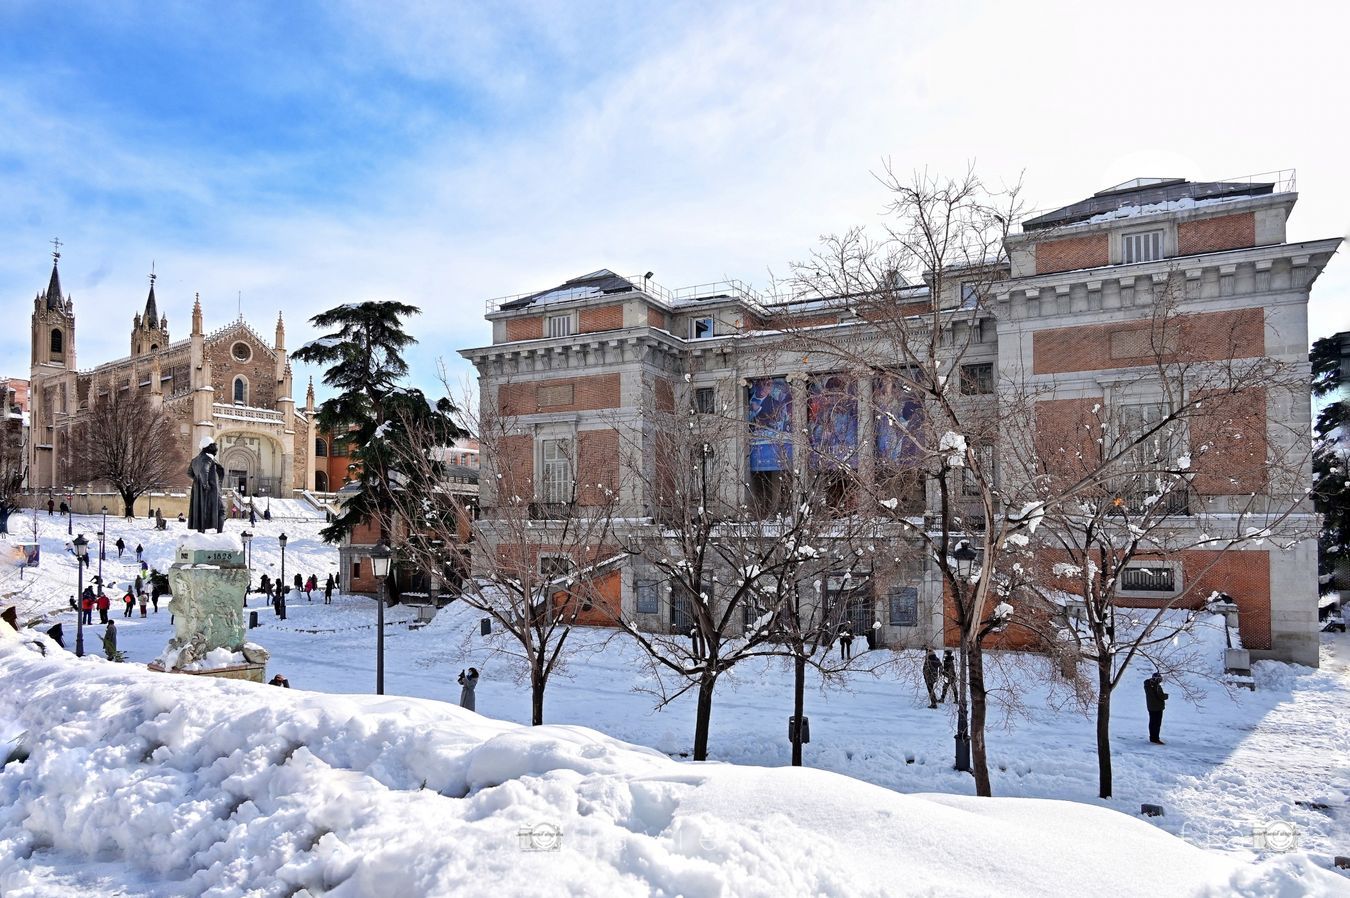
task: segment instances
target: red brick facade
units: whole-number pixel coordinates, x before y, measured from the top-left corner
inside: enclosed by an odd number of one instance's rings
[[[669,331],[670,329],[670,318],[668,314],[661,310],[652,306],[648,306],[648,326]]]
[[[540,315],[520,318],[511,318],[506,320],[506,339],[510,342],[539,339],[543,337],[543,319]]]
[[[610,502],[613,494],[618,489],[620,456],[618,431],[613,429],[582,431],[578,433],[577,460],[577,489],[578,503],[583,506],[602,506]]]
[[[524,415],[545,412],[569,412],[614,409],[620,404],[620,374],[607,374],[504,384],[500,386],[498,395],[501,413],[508,416]]]
[[[1110,264],[1108,233],[1090,235],[1046,241],[1035,244],[1036,274],[1105,266]]]
[[[1096,441],[1100,431],[1100,419],[1091,411],[1095,407],[1100,408],[1103,401],[1102,396],[1078,399],[1042,400],[1036,403],[1035,412],[1037,455],[1059,487],[1075,482],[1098,466],[1099,446]]]
[[[670,380],[663,378],[656,378],[654,385],[654,391],[655,407],[657,411],[666,412],[673,412],[675,408],[674,390]]]
[[[1052,374],[1132,367],[1154,363],[1159,349],[1171,361],[1217,361],[1236,358],[1252,358],[1264,354],[1264,311],[1258,308],[1236,310],[1178,316],[1169,327],[1171,332],[1156,334],[1154,320],[1146,319],[1116,324],[1086,325],[1037,331],[1033,337],[1033,364],[1035,374]]]
[[[1266,393],[1265,389],[1252,389],[1235,396],[1221,398],[1212,394],[1197,396],[1204,401],[1196,415],[1189,422],[1192,465],[1196,473],[1191,485],[1200,495],[1238,495],[1265,491],[1268,483]]]
[[[1253,211],[1239,214],[1181,222],[1177,226],[1179,255],[1190,255],[1251,246],[1255,246],[1255,216]]]
[[[579,323],[578,332],[583,333],[590,333],[623,328],[623,305],[617,304],[608,306],[587,308],[581,309],[578,316]]]
[[[528,435],[503,436],[498,469],[500,478],[497,482],[499,501],[503,503],[510,502],[514,496],[527,501],[533,496],[534,442],[533,437]]]

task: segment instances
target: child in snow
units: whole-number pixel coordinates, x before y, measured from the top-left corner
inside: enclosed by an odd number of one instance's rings
[[[461,707],[471,711],[476,711],[476,703],[475,692],[477,683],[479,679],[479,673],[476,668],[470,667],[467,672],[462,670],[458,678],[458,682],[462,687],[460,701]]]

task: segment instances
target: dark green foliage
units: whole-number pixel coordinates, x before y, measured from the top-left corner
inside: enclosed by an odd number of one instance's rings
[[[396,470],[395,459],[406,456],[411,446],[449,446],[465,433],[455,424],[455,406],[445,397],[431,404],[421,390],[399,386],[409,370],[402,353],[417,341],[403,329],[403,318],[420,313],[416,307],[401,302],[370,302],[345,304],[311,318],[313,325],[330,332],[298,350],[292,357],[303,362],[326,366],[322,381],[338,393],[321,404],[316,415],[318,426],[332,435],[336,453],[346,450],[356,467],[359,491],[345,502],[339,516],[320,533],[330,543],[339,542],[360,524],[378,520],[391,509],[390,488],[429,489],[434,485],[408,483],[409,475]],[[436,475],[440,466],[432,465],[429,470]]]
[[[1319,574],[1331,573],[1340,564],[1350,561],[1350,474],[1346,471],[1350,460],[1350,400],[1342,399],[1331,402],[1320,411],[1316,419],[1313,464],[1315,505],[1323,520],[1319,540]],[[1310,356],[1312,367],[1312,393],[1318,397],[1334,396],[1344,387],[1340,343],[1334,338],[1323,338],[1314,343]]]

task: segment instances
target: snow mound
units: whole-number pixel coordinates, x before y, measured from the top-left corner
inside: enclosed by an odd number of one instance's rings
[[[101,876],[79,894],[475,895],[905,895],[984,896],[1330,894],[1341,880],[1296,860],[1258,867],[1192,847],[1139,819],[1074,802],[900,794],[819,770],[683,763],[578,726],[525,727],[494,721],[448,704],[407,698],[326,695],[241,682],[162,674],[88,658],[79,663],[44,640],[45,658],[25,639],[0,640],[0,732],[20,749],[0,773],[0,893],[39,893],[53,870],[98,863]]]

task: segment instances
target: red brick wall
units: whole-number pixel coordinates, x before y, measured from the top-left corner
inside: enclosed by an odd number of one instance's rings
[[[537,339],[541,339],[543,334],[543,320],[541,316],[534,316],[521,318],[511,318],[506,321],[506,338],[508,342]]]
[[[654,386],[655,407],[658,411],[667,412],[673,412],[675,408],[674,392],[672,384],[667,378],[656,378]]]
[[[648,326],[669,331],[670,327],[670,320],[668,315],[663,311],[654,307],[648,307]]]
[[[1264,353],[1264,311],[1256,308],[1178,316],[1168,326],[1169,332],[1153,335],[1154,320],[1146,319],[1117,324],[1089,325],[1041,330],[1033,335],[1033,363],[1036,375],[1099,370],[1149,364],[1156,360],[1157,347],[1163,349],[1168,358],[1183,361],[1207,361],[1257,357]],[[1121,346],[1138,346],[1121,354]]]
[[[613,429],[583,431],[578,433],[577,461],[578,503],[583,506],[602,506],[612,500],[604,491],[612,493],[618,489],[619,476],[619,433]]]
[[[1200,495],[1237,495],[1264,491],[1268,484],[1266,394],[1265,389],[1251,389],[1234,396],[1221,397],[1214,394],[1197,394],[1203,403],[1188,423],[1192,466],[1196,473],[1191,485]]]
[[[1037,401],[1035,406],[1036,450],[1041,463],[1059,486],[1071,484],[1099,466],[1100,454],[1096,440],[1100,433],[1100,420],[1091,410],[1103,403],[1102,396],[1078,399],[1048,400]]]
[[[1046,609],[1038,605],[1034,607],[1025,601],[1015,603],[1014,619],[1002,632],[992,633],[985,638],[982,644],[986,649],[998,649],[1039,651],[1045,649],[1045,641],[1042,633],[1049,632]],[[956,649],[960,644],[960,629],[954,597],[948,584],[944,582],[943,591],[944,610],[943,647]],[[986,612],[986,619],[1000,599],[991,595]]]
[[[532,414],[543,412],[568,412],[618,408],[620,399],[620,374],[610,374],[503,384],[499,388],[498,396],[502,415],[506,416]],[[572,385],[572,402],[540,406],[540,387],[567,386]]]
[[[579,325],[578,329],[580,333],[590,333],[608,330],[621,329],[623,325],[623,306],[618,304],[607,306],[580,309],[578,320]]]
[[[533,497],[534,447],[533,437],[528,434],[502,437],[497,473],[501,476],[497,483],[498,493],[497,504],[509,502],[513,496],[518,496],[524,501],[530,501]]]
[[[1105,266],[1110,264],[1109,251],[1109,237],[1107,233],[1094,234],[1035,243],[1036,274]]]
[[[1254,211],[1239,214],[1182,222],[1178,224],[1178,243],[1180,256],[1244,247],[1255,246],[1255,226]]]

